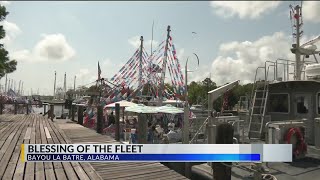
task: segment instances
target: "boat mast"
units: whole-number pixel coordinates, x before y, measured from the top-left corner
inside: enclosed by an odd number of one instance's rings
[[[55,70],[55,74],[54,85],[54,89],[53,98],[55,98],[56,88],[56,72]]]
[[[19,96],[21,93],[21,79],[19,82],[18,91]]]
[[[64,90],[63,88],[64,94],[64,99],[66,99],[66,73],[65,71],[64,80]]]
[[[5,87],[5,94],[7,91],[7,74],[6,74]]]
[[[140,37],[140,43],[141,41],[140,46],[139,58],[140,56],[139,61],[139,86],[137,87],[141,88],[142,84],[142,58],[143,44],[143,36]],[[141,91],[142,93],[143,88]]]
[[[23,84],[24,82],[22,80],[21,91],[21,95],[23,95]]]
[[[168,26],[167,29],[167,37],[165,46],[165,50],[164,54],[162,67],[161,82],[159,92],[158,91],[159,97],[159,106],[163,105],[162,104],[163,99],[162,98],[162,93],[164,89],[164,82],[166,70],[167,56],[168,45],[170,36],[170,26]]]
[[[75,93],[76,88],[76,76],[74,76],[74,92]],[[74,99],[76,96],[76,94],[75,94],[74,95]]]
[[[293,11],[293,16],[295,20],[294,28],[295,27],[297,32],[293,33],[294,38],[295,36],[296,38],[296,43],[292,45],[292,51],[295,55],[296,63],[295,70],[295,74],[294,79],[297,80],[301,80],[301,75],[302,65],[301,61],[300,42],[300,38],[303,32],[302,30],[301,32],[302,20],[301,6],[297,5],[293,9],[291,5],[290,6],[292,13]]]

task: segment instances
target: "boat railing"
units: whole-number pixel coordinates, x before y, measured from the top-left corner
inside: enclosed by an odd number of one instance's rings
[[[209,117],[208,116],[204,122],[196,132],[192,139],[189,141],[189,144],[193,144],[195,141],[197,144],[198,136],[201,132],[205,131],[204,128],[208,122],[209,121]]]

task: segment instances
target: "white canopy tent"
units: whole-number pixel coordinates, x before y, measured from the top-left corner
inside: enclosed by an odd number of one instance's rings
[[[136,105],[136,103],[131,102],[124,100],[121,101],[109,104],[103,107],[106,108],[114,108],[116,103],[117,103],[121,106],[119,107],[128,107]]]

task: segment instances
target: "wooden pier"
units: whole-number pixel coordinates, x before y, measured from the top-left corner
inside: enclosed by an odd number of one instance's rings
[[[109,163],[99,162],[89,162],[92,166],[98,173],[102,178],[106,180],[113,179],[130,179],[134,180],[147,179],[168,180],[172,179],[176,180],[187,179],[187,178],[163,165],[164,164],[153,162],[129,162],[131,163],[123,162],[113,162]],[[83,143],[81,144],[90,143],[99,144],[103,143],[108,144],[114,144],[121,143],[114,140],[113,138],[106,135],[102,135],[97,133],[93,130],[89,129],[69,120],[60,119],[55,121],[58,125],[70,139],[72,143]]]
[[[82,162],[22,162],[20,159],[21,144],[50,144],[83,143],[120,143],[105,135],[101,135],[92,130],[75,123],[68,123],[68,120],[56,120],[53,122],[47,118],[40,115],[36,115],[32,114],[28,115],[15,115],[5,114],[0,116],[0,179],[31,179],[35,180],[50,179],[79,179],[83,180],[94,179],[166,179],[186,179],[185,177],[159,163],[135,163],[113,162],[109,163],[97,162],[92,163]]]
[[[45,117],[38,115],[11,115],[8,114],[0,116],[0,138],[1,136],[0,145],[0,179],[40,179],[38,180],[47,179],[102,179],[96,172],[89,163],[83,162],[41,162],[23,162],[19,159],[20,157],[21,144],[57,144],[61,143],[63,144],[67,143],[68,139],[56,125]]]

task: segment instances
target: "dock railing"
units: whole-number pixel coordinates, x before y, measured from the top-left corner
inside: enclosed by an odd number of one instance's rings
[[[40,113],[45,113],[46,109],[47,103],[26,103],[10,102],[6,102],[4,103],[0,103],[0,114],[28,114],[33,113],[32,111],[32,107],[43,107],[44,109],[44,111]]]

